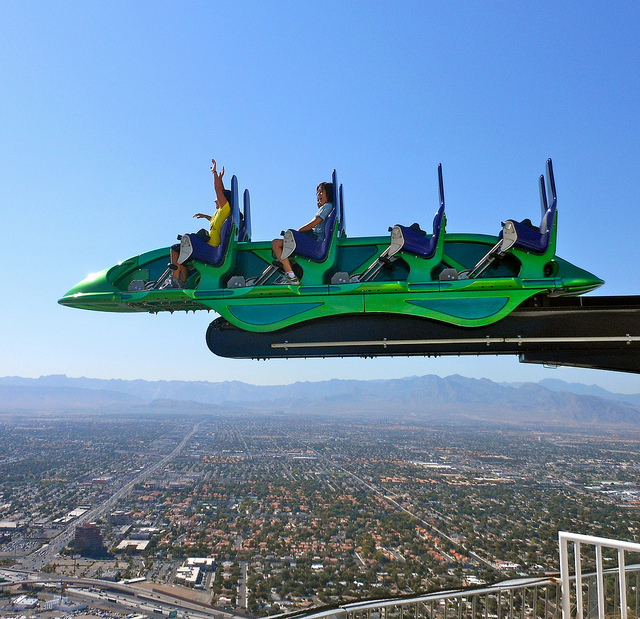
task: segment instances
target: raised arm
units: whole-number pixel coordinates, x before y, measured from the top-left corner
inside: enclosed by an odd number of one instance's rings
[[[211,170],[213,175],[213,179],[214,189],[216,193],[217,204],[217,208],[223,207],[228,201],[224,193],[223,179],[225,170],[223,165],[222,169],[220,173],[217,172],[217,166],[216,161],[212,158],[212,163]]]

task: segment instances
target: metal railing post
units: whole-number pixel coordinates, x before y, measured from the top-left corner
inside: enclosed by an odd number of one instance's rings
[[[569,574],[568,551],[568,543],[566,534],[563,532],[559,532],[559,550],[560,568],[562,588],[562,619],[571,619],[570,606],[570,585]]]
[[[605,602],[603,574],[603,568],[602,547],[598,542],[596,545],[596,580],[597,588],[598,610],[598,615],[599,619],[605,619],[605,610],[604,606]]]
[[[575,572],[576,586],[575,584],[576,592],[576,615],[577,619],[583,619],[583,595],[582,580],[581,561],[580,542],[576,541],[574,544],[574,554]]]
[[[624,549],[620,548],[618,550],[619,585],[620,596],[620,613],[621,619],[627,619],[627,606],[626,585],[625,558]]]

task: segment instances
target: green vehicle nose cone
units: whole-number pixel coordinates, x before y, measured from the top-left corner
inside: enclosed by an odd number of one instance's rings
[[[115,303],[120,301],[120,294],[107,278],[107,274],[110,269],[105,269],[99,272],[90,274],[83,280],[70,289],[65,295],[58,300],[58,303],[65,306],[83,309],[113,310]]]

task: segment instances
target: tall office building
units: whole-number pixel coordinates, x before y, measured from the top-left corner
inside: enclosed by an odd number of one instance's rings
[[[76,549],[84,556],[94,557],[104,554],[105,550],[103,544],[102,534],[96,523],[88,523],[76,526],[74,544]]]

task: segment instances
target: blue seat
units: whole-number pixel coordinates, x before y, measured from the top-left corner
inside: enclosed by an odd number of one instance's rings
[[[336,170],[332,174],[333,196],[333,209],[327,217],[325,224],[325,235],[323,241],[318,241],[308,234],[291,229],[285,231],[283,237],[283,250],[281,258],[287,258],[293,255],[320,263],[326,261],[330,253],[335,232],[336,222],[339,226],[337,237],[346,237],[346,232],[344,228],[344,212],[342,186],[338,186]]]
[[[283,258],[288,257],[294,253],[298,256],[309,259],[315,262],[322,262],[326,260],[332,240],[336,219],[336,214],[337,208],[335,206],[327,217],[325,225],[325,238],[321,241],[316,240],[308,234],[291,229],[285,231],[284,238],[285,245],[290,245],[293,239],[294,249],[285,256],[283,251]]]
[[[501,248],[501,253],[514,246],[534,253],[543,254],[549,249],[550,241],[554,230],[557,202],[556,190],[551,159],[547,159],[547,175],[551,196],[551,205],[548,204],[544,175],[539,176],[539,185],[542,216],[540,224],[537,228],[527,219],[520,222],[513,220],[506,220],[498,237],[503,240]]]
[[[444,204],[443,202],[435,215],[433,222],[433,230],[432,235],[428,236],[424,233],[413,228],[400,225],[393,226],[399,228],[404,239],[404,243],[402,246],[402,250],[424,258],[430,258],[435,255],[438,245],[438,241],[442,230],[444,218]]]
[[[219,246],[215,247],[211,245],[195,234],[186,234],[182,236],[180,247],[180,254],[178,259],[178,263],[183,264],[193,260],[197,260],[206,264],[216,267],[220,266],[224,261],[231,234],[232,222],[232,216],[228,216],[221,229],[221,242]]]
[[[238,186],[237,179],[234,175],[231,180],[231,212],[222,225],[220,233],[221,241],[220,246],[214,247],[195,234],[184,234],[181,239],[178,263],[183,264],[196,260],[215,267],[219,267],[224,263],[232,238],[232,233],[235,224],[235,234],[237,238],[240,227],[240,219],[238,205]]]
[[[415,224],[409,227],[398,225],[393,226],[390,230],[392,234],[392,241],[386,256],[391,257],[401,250],[422,258],[433,258],[442,246],[440,239],[446,225],[444,190],[443,182],[442,165],[438,164],[439,197],[440,205],[434,216],[432,233],[429,237]]]
[[[516,237],[515,246],[536,253],[544,253],[547,249],[549,245],[550,233],[550,227],[547,221],[552,221],[555,214],[555,209],[548,209],[541,223],[540,227],[535,227],[527,220],[520,222],[509,220],[505,221],[504,233],[510,233],[509,227],[513,227]],[[503,236],[501,231],[501,237]]]
[[[343,191],[343,187],[341,184],[339,187],[339,226],[338,237],[343,238],[347,238],[346,227],[345,211],[344,202]],[[334,187],[334,191],[337,184],[337,178],[334,170],[332,177]]]
[[[249,242],[251,239],[251,225],[250,202],[250,197],[249,190],[245,189],[243,196],[243,212],[240,216],[240,223],[239,228],[238,241],[243,242]]]

